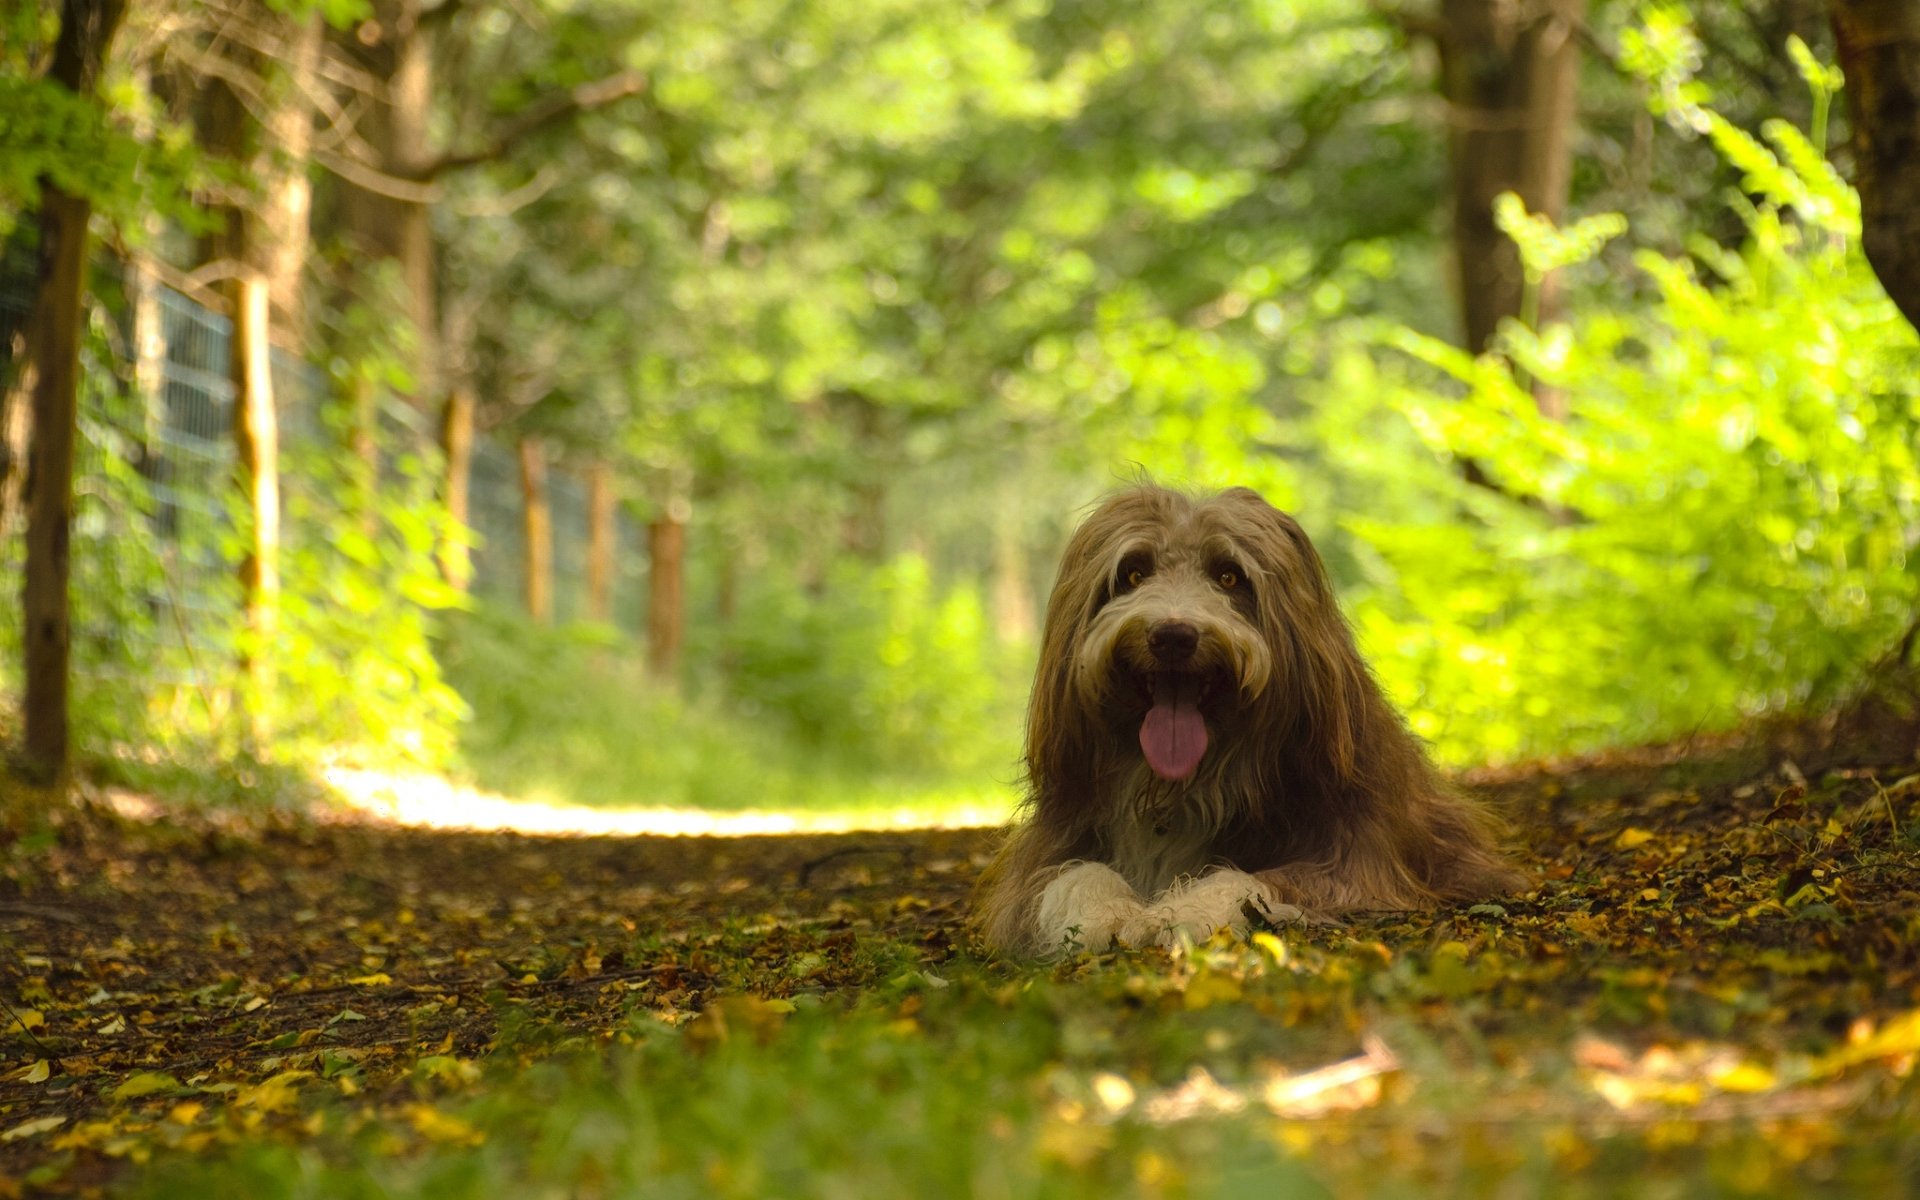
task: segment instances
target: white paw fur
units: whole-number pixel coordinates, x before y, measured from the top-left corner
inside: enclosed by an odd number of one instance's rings
[[[1049,954],[1069,944],[1094,953],[1108,949],[1120,929],[1138,920],[1144,909],[1140,898],[1126,879],[1104,863],[1081,862],[1067,866],[1043,889],[1036,910],[1037,940],[1035,950]]]
[[[1266,884],[1238,870],[1223,868],[1198,878],[1185,880],[1164,891],[1118,931],[1120,939],[1130,945],[1174,945],[1183,935],[1193,941],[1203,941],[1222,927],[1244,932],[1249,924],[1249,910],[1272,923],[1302,921],[1305,915],[1298,907],[1280,902]]]

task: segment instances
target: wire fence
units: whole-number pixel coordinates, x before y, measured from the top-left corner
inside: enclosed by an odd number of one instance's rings
[[[90,557],[110,579],[75,579],[72,622],[76,639],[126,640],[118,615],[128,593],[139,593],[158,627],[181,630],[211,648],[240,620],[235,565],[239,542],[229,318],[168,286],[128,280],[128,301],[111,318],[118,328],[105,339],[111,361],[85,363],[90,385],[83,389],[75,484],[75,539],[99,551]],[[474,596],[502,606],[523,606],[526,593],[525,514],[515,449],[484,433],[475,439],[469,490]],[[276,349],[271,362],[285,495],[328,484],[299,475],[299,464],[350,452],[329,421],[330,379],[313,365]],[[572,621],[588,617],[588,508],[584,478],[556,463],[548,473],[548,499],[552,514],[552,584],[555,620]],[[622,509],[615,512],[611,620],[629,633],[643,629],[645,569],[638,526]],[[380,412],[383,488],[397,482],[392,473],[407,454],[438,461],[434,423],[404,399],[386,396]],[[0,271],[0,379],[9,378],[13,340],[28,318],[29,291],[17,270]],[[129,533],[129,514],[111,510],[128,489],[114,486],[112,476],[137,474],[145,511],[130,517],[144,523],[153,555],[118,554],[111,540]],[[15,520],[0,547],[0,563],[19,564],[23,531]],[[119,644],[114,654],[77,654],[76,666],[137,658],[141,648]],[[159,562],[160,579],[133,579],[138,561]],[[145,329],[136,311],[143,302],[155,306]],[[283,525],[283,537],[298,538],[301,530]]]

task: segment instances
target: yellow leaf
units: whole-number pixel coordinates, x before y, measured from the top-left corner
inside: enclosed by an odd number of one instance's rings
[[[42,1012],[32,1009],[19,1010],[5,1031],[10,1034],[24,1032],[30,1030],[45,1027],[45,1018]]]
[[[346,983],[356,986],[377,986],[390,985],[393,981],[388,973],[376,972],[370,974],[348,979]]]
[[[295,1104],[300,1083],[314,1077],[314,1072],[306,1070],[288,1070],[275,1075],[255,1086],[243,1089],[235,1098],[235,1105],[254,1108],[264,1113],[288,1112]]]
[[[1637,848],[1652,840],[1657,836],[1654,832],[1638,827],[1629,827],[1622,830],[1615,840],[1616,849],[1629,850]]]
[[[175,1105],[167,1112],[166,1120],[172,1123],[182,1125],[190,1125],[194,1123],[205,1107],[202,1103],[195,1101],[186,1101]]]
[[[50,1076],[50,1066],[48,1060],[40,1059],[14,1073],[13,1078],[28,1083],[36,1083],[45,1082]]]
[[[1208,970],[1201,970],[1195,974],[1186,987],[1183,997],[1184,1007],[1189,1010],[1205,1009],[1219,1003],[1240,1000],[1243,990],[1239,981],[1231,976]]]
[[[1091,1081],[1094,1094],[1109,1113],[1118,1113],[1132,1106],[1136,1098],[1136,1091],[1128,1080],[1116,1074],[1104,1072],[1095,1076]]]
[[[1776,1084],[1776,1078],[1769,1069],[1754,1063],[1742,1063],[1717,1075],[1713,1080],[1714,1085],[1724,1091],[1743,1093],[1757,1093],[1771,1090]]]
[[[1250,939],[1253,944],[1271,956],[1277,966],[1284,966],[1288,963],[1289,952],[1285,943],[1273,933],[1262,930],[1254,933]]]
[[[126,1022],[123,1015],[117,1015],[97,1027],[97,1032],[110,1035],[124,1032],[126,1028]]]
[[[432,1141],[472,1146],[478,1146],[484,1142],[484,1135],[466,1120],[443,1112],[429,1105],[414,1104],[405,1109],[408,1120],[416,1132]]]
[[[129,1076],[113,1091],[112,1097],[117,1100],[131,1099],[159,1092],[177,1089],[180,1085],[176,1078],[163,1072],[140,1072]]]
[[[30,1120],[15,1126],[0,1134],[0,1143],[10,1142],[52,1130],[63,1124],[67,1120],[65,1116],[54,1115]]]
[[[1035,1141],[1035,1149],[1042,1158],[1058,1162],[1075,1169],[1085,1168],[1103,1156],[1112,1144],[1111,1126],[1054,1119],[1043,1126]]]

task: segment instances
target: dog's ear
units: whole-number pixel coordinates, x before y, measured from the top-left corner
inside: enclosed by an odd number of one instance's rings
[[[1056,814],[1064,807],[1070,809],[1092,783],[1093,730],[1075,700],[1075,679],[1081,642],[1110,585],[1107,546],[1119,522],[1120,497],[1108,500],[1079,526],[1066,547],[1047,605],[1036,676],[1029,703],[1026,753],[1029,784],[1034,804],[1042,814]]]
[[[1372,709],[1379,703],[1375,686],[1335,600],[1324,565],[1306,532],[1293,517],[1275,508],[1250,489],[1236,487],[1221,496],[1243,519],[1235,523],[1258,559],[1257,608],[1262,629],[1285,673],[1277,700],[1291,707],[1300,736],[1292,752],[1321,756],[1339,779],[1352,778]]]

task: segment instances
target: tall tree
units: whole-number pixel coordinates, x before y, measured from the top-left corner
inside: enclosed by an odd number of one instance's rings
[[[1907,320],[1920,329],[1920,0],[1832,0],[1832,18],[1841,67],[1846,75],[1853,133],[1852,147],[1861,199],[1864,251],[1882,283]]]
[[[199,142],[233,166],[245,183],[220,196],[219,221],[202,245],[203,273],[225,280],[232,321],[229,377],[233,387],[233,429],[248,539],[239,570],[247,636],[243,655],[251,684],[246,708],[252,745],[260,751],[268,744],[279,614],[279,496],[276,405],[271,367],[271,344],[276,332],[286,344],[301,344],[302,283],[311,240],[311,154],[322,41],[322,23],[317,5],[268,6],[250,4],[211,8],[197,116]]]
[[[1585,0],[1547,0],[1526,4],[1503,0],[1443,0],[1435,33],[1441,56],[1441,88],[1447,103],[1455,272],[1466,344],[1476,354],[1488,347],[1502,320],[1520,315],[1524,283],[1517,248],[1496,226],[1492,201],[1503,192],[1516,192],[1529,210],[1559,221],[1565,212],[1571,178],[1571,149],[1580,61],[1577,33],[1584,18]],[[1550,278],[1541,288],[1541,316],[1553,313],[1556,290]]]
[[[69,759],[70,596],[69,591],[74,455],[77,426],[80,345],[91,202],[44,178],[41,185],[36,299],[25,351],[35,375],[30,392],[33,427],[26,486],[27,538],[22,600],[25,623],[25,764],[29,772],[46,780],[64,775]],[[49,81],[84,100],[91,99],[125,9],[124,0],[62,0],[60,28],[48,74]]]

